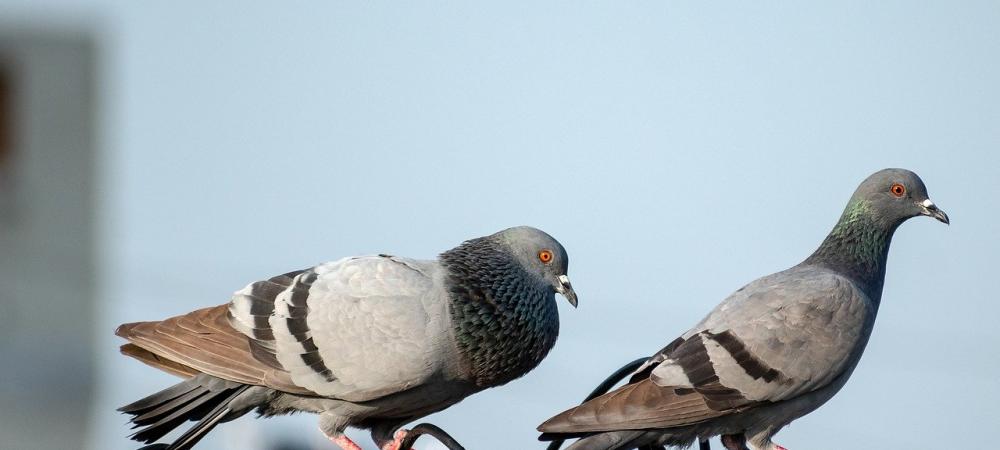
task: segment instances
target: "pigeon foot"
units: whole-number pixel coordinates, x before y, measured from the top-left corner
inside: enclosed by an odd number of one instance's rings
[[[395,432],[393,437],[393,441],[382,446],[380,450],[404,450],[400,449],[403,439],[409,434],[409,430],[405,429],[400,429]],[[412,448],[407,450],[413,450]]]

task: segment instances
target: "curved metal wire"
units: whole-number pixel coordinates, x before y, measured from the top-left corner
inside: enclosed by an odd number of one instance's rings
[[[628,363],[617,370],[609,376],[594,389],[581,403],[584,403],[608,392],[612,388],[626,377],[637,370],[650,357],[643,357]],[[559,450],[564,443],[566,439],[555,439],[545,448],[548,450]]]
[[[448,450],[465,450],[465,448],[446,432],[442,429],[430,423],[422,423],[412,427],[402,440],[398,449],[410,449],[416,441],[421,435],[428,435],[433,437],[443,444]]]

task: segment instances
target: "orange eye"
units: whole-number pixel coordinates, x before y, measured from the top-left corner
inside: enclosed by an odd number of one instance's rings
[[[905,188],[902,184],[898,183],[894,183],[890,188],[890,192],[896,197],[901,197],[906,193],[906,189]]]
[[[538,253],[538,257],[540,261],[546,264],[550,263],[553,259],[553,255],[551,251],[549,250],[542,250]]]

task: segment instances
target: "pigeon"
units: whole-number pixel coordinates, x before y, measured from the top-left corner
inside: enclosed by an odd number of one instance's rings
[[[219,423],[232,420],[254,410],[263,417],[304,411],[319,414],[320,431],[343,450],[361,450],[343,431],[349,426],[370,430],[373,440],[382,450],[397,450],[406,433],[402,425],[455,404],[471,394],[518,379],[538,365],[554,345],[560,328],[555,293],[560,293],[576,308],[578,298],[567,276],[568,256],[562,244],[541,230],[522,226],[469,240],[441,254],[436,260],[418,260],[384,254],[345,258],[255,282],[236,292],[227,304],[202,309],[160,321],[122,324],[115,333],[129,341],[121,347],[122,353],[186,380],[120,408],[138,431],[130,437],[149,445],[190,419],[198,422],[169,445],[159,443],[147,448],[178,450],[189,449]]]
[[[818,408],[839,391],[853,372],[869,339],[880,303],[890,241],[897,227],[912,216],[930,216],[948,225],[950,218],[929,199],[924,183],[915,173],[901,169],[884,169],[866,178],[853,194],[836,225],[815,252],[795,267],[754,280],[729,296],[696,325],[651,357],[633,373],[627,384],[548,419],[538,427],[542,440],[580,438],[568,449],[579,450],[649,448],[662,445],[684,447],[719,434],[728,450],[785,450],[771,438],[792,421]]]

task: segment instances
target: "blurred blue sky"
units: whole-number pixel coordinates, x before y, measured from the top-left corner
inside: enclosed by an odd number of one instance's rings
[[[545,362],[525,378],[468,399],[431,419],[472,449],[537,448],[535,425],[576,402],[613,368],[656,350],[692,325],[726,295],[754,278],[795,264],[811,252],[832,226],[858,181],[883,167],[905,167],[921,174],[933,199],[953,218],[951,227],[920,218],[901,227],[893,243],[882,307],[873,338],[851,381],[830,403],[781,432],[775,440],[792,449],[921,448],[944,443],[989,449],[998,419],[1000,360],[996,294],[1000,150],[1000,4],[993,2],[522,2],[362,2],[296,3],[2,0],[3,21],[80,23],[97,33],[100,53],[102,270],[101,359],[104,371],[89,448],[131,449],[123,419],[112,408],[165,385],[173,379],[118,355],[114,327],[120,322],[155,319],[226,301],[231,292],[256,279],[348,255],[381,252],[429,258],[463,240],[515,225],[530,224],[546,230],[567,246],[580,309],[562,308],[562,338]],[[204,448],[237,448],[284,433],[327,449],[312,416],[225,424]]]

